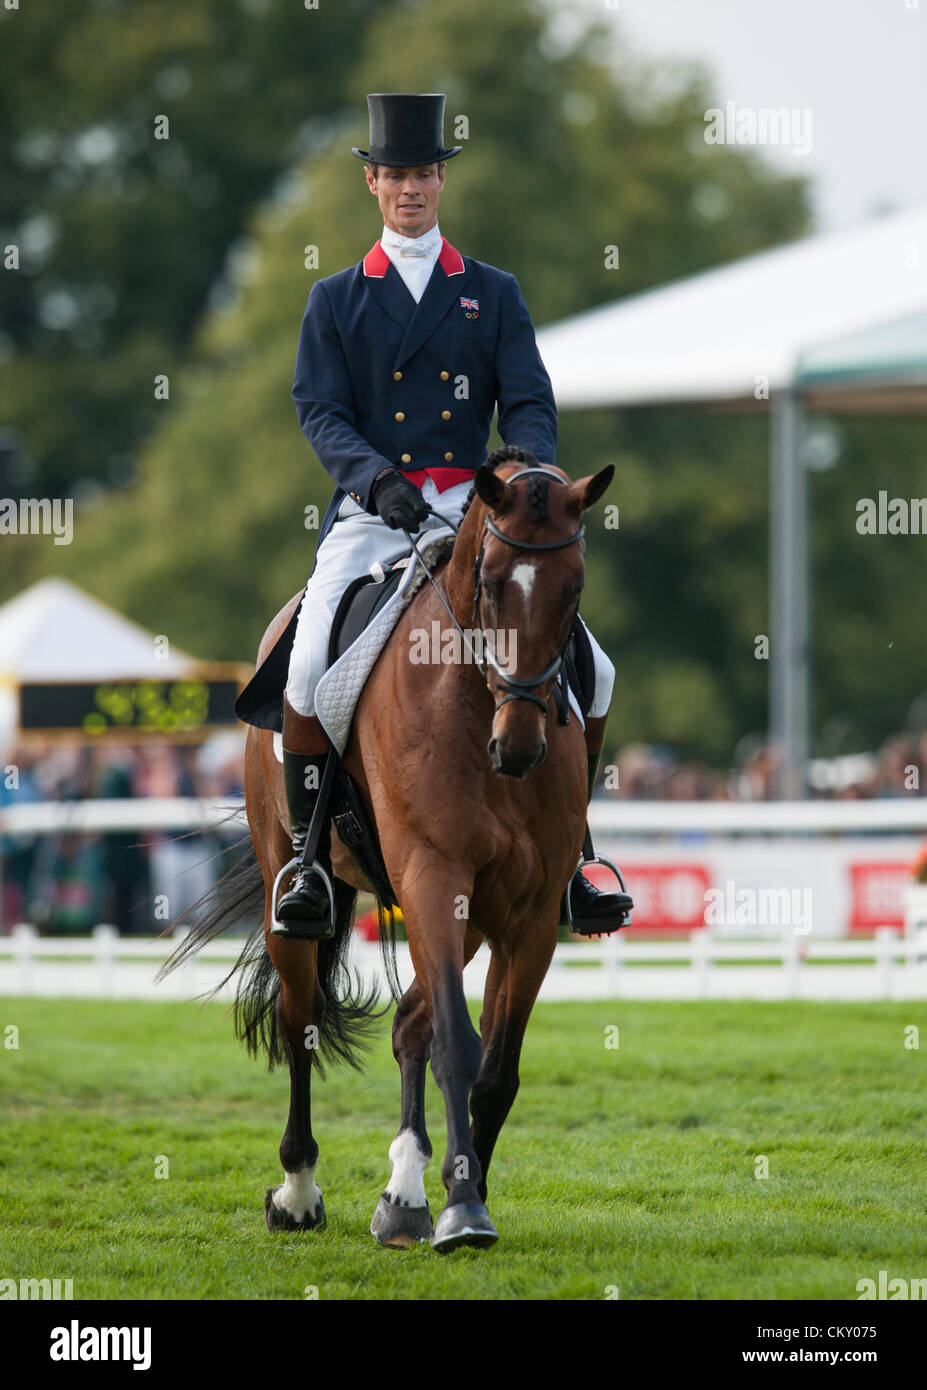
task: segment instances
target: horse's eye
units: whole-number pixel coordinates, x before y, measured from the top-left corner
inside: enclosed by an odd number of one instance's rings
[[[494,579],[484,579],[483,584],[485,595],[488,600],[494,603],[498,604],[501,597],[502,581]]]

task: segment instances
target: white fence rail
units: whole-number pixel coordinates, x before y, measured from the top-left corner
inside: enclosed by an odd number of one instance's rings
[[[774,835],[907,832],[927,832],[927,797],[853,801],[713,802],[627,801],[596,797],[589,806],[589,822],[592,832],[607,835]],[[215,825],[235,809],[244,825],[244,804],[233,797],[219,801],[191,798],[164,799],[86,800],[81,801],[8,804],[0,808],[0,833],[21,834],[158,829],[204,829]]]
[[[245,829],[244,801],[231,797],[221,801],[199,798],[88,799],[76,801],[61,801],[13,803],[0,807],[0,833],[19,835],[77,833],[104,833],[114,831],[163,830],[184,831],[212,828],[227,818],[233,810]]]
[[[703,929],[680,941],[643,942],[614,937],[597,942],[559,944],[540,995],[544,1000],[641,999],[769,999],[854,1000],[927,998],[927,930],[906,941],[894,928],[881,928],[870,941],[811,940],[790,932],[773,941],[719,941]],[[159,985],[153,981],[158,968],[177,943],[177,938],[149,941],[119,937],[113,928],[102,924],[87,938],[40,938],[32,925],[19,925],[9,937],[0,937],[0,996],[75,997],[125,999],[190,999],[210,991],[228,972],[241,946],[241,937],[211,943]],[[356,939],[351,960],[364,978],[383,980],[378,945]],[[481,998],[489,956],[484,946],[465,971],[465,987],[469,998]],[[403,987],[412,981],[412,969],[406,944],[398,943],[397,962]]]
[[[927,829],[927,797],[850,801],[688,802],[593,799],[589,808],[589,825],[593,834],[702,835],[782,835],[851,833],[922,832]]]

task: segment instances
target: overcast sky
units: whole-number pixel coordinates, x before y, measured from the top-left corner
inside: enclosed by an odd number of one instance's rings
[[[628,62],[628,51],[652,58],[697,59],[710,71],[714,102],[721,106],[732,100],[738,108],[782,107],[811,110],[811,152],[803,155],[782,147],[765,146],[767,156],[785,169],[811,174],[818,225],[825,230],[853,225],[881,206],[910,207],[927,202],[927,0],[549,0],[568,28],[572,19],[598,17],[615,26],[621,62]]]

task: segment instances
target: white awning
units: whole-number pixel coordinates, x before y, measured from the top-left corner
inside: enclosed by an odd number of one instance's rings
[[[927,310],[927,212],[926,208],[888,216],[848,231],[808,238],[563,320],[538,332],[538,343],[560,409],[610,405],[628,406],[660,403],[753,401],[758,383],[768,382],[770,392],[794,384],[798,357],[811,348]]]

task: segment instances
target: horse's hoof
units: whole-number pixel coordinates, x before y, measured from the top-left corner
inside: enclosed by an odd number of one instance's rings
[[[417,1244],[430,1242],[434,1232],[429,1205],[417,1208],[393,1204],[385,1193],[380,1198],[371,1222],[370,1230],[380,1244],[390,1248],[408,1248]]]
[[[306,1231],[325,1228],[326,1223],[325,1207],[320,1194],[318,1214],[313,1218],[308,1212],[299,1220],[277,1207],[273,1200],[273,1193],[282,1189],[282,1184],[276,1188],[267,1190],[265,1196],[265,1215],[267,1227],[271,1232],[279,1230],[298,1231]]]
[[[447,1253],[463,1245],[487,1247],[495,1243],[498,1238],[498,1233],[491,1220],[485,1206],[479,1203],[462,1203],[447,1207],[440,1213],[432,1242],[433,1247],[441,1253]]]

